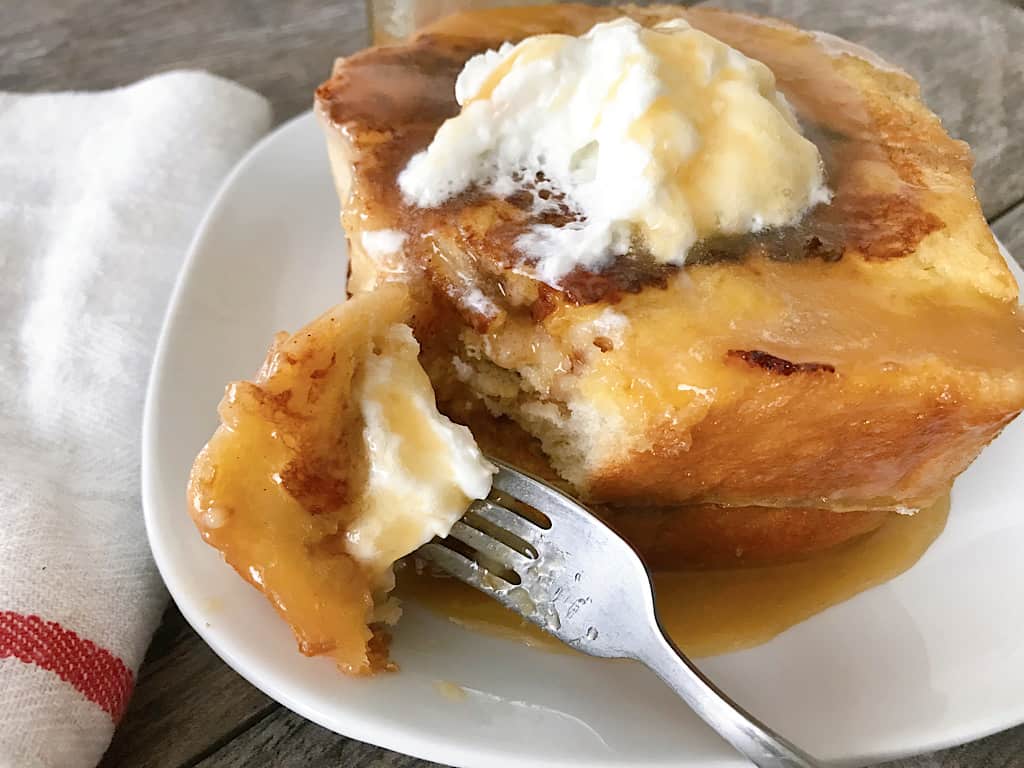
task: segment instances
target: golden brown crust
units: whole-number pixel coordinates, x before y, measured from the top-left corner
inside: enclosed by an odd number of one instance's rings
[[[588,498],[624,504],[724,503],[730,505],[811,506],[820,505],[839,510],[930,506],[1020,410],[1022,396],[1019,379],[1011,398],[1004,399],[988,377],[964,375],[959,379],[940,371],[930,380],[920,372],[904,372],[895,367],[879,376],[856,377],[806,372],[786,377],[762,369],[742,372],[751,381],[743,396],[716,404],[690,432],[687,450],[680,454],[678,432],[670,427],[653,436],[653,448],[609,463],[593,476],[585,491]]]
[[[984,225],[971,183],[971,155],[965,144],[950,139],[935,116],[919,101],[916,83],[902,72],[882,70],[849,54],[836,55],[812,35],[780,22],[706,8],[650,7],[597,8],[569,5],[553,7],[470,12],[446,19],[425,30],[408,43],[365,51],[343,62],[317,92],[318,110],[336,130],[342,131],[358,159],[351,189],[359,215],[378,223],[347,220],[348,229],[384,227],[408,231],[416,244],[407,255],[434,277],[428,257],[438,248],[470,254],[465,263],[476,286],[501,305],[497,281],[512,279],[511,266],[523,267],[514,242],[537,219],[516,195],[502,200],[473,189],[432,210],[406,206],[397,190],[396,177],[414,153],[425,148],[443,120],[458,113],[453,83],[464,61],[473,54],[532,33],[557,31],[579,34],[597,22],[626,14],[648,24],[679,16],[770,66],[808,133],[822,151],[834,197],[831,205],[815,208],[799,226],[750,237],[731,237],[699,244],[691,255],[691,264],[734,259],[754,251],[785,260],[802,258],[853,259],[876,263],[909,260],[913,264],[887,267],[897,275],[928,268],[936,282],[954,279],[1005,300],[1016,289]],[[562,298],[573,303],[614,302],[623,294],[663,285],[672,268],[652,262],[638,243],[635,253],[600,272],[579,271],[564,279]],[[961,253],[921,246],[930,236],[945,232],[947,238],[970,235],[973,246]]]
[[[775,374],[783,376],[790,376],[796,373],[822,373],[835,374],[835,366],[827,363],[805,362],[796,363],[760,350],[747,350],[729,349],[726,354],[726,358],[740,360],[750,366]]]
[[[888,510],[929,505],[1024,406],[1024,332],[1016,307],[1017,286],[995,246],[974,194],[968,147],[948,136],[909,76],[864,57],[832,49],[821,39],[782,22],[707,8],[555,6],[467,13],[447,19],[406,44],[360,54],[344,62],[317,95],[343,183],[344,223],[353,241],[354,291],[390,279],[358,248],[358,233],[364,229],[397,228],[412,233],[402,278],[430,285],[440,303],[452,307],[449,354],[462,355],[464,364],[491,368],[514,395],[480,393],[493,411],[510,415],[542,438],[559,471],[590,502],[630,507],[707,505],[777,509]],[[761,236],[700,243],[681,273],[654,273],[639,255],[604,274],[580,274],[559,291],[509,269],[517,256],[510,245],[529,219],[517,202],[468,193],[433,211],[411,210],[398,197],[395,176],[411,154],[426,146],[441,120],[456,113],[451,84],[464,59],[480,50],[544,30],[577,33],[623,13],[648,23],[678,16],[767,64],[827,163],[834,200],[796,228]],[[830,536],[810,536],[800,513],[773,518],[785,530],[767,550],[796,552]],[[581,332],[609,310],[625,320],[622,340]],[[483,314],[463,298],[475,289],[493,303],[496,311]],[[870,515],[836,524],[853,535]]]
[[[731,508],[712,504],[632,508],[592,505],[591,509],[636,547],[649,567],[663,571],[767,565],[799,560],[877,529],[892,513],[881,511],[854,511],[839,513],[824,509],[776,508],[753,506]],[[456,384],[449,382],[442,392],[448,399],[438,404],[452,419],[469,426],[484,452],[558,485],[571,493],[574,489],[559,478],[546,459],[538,441],[509,419],[492,416]]]

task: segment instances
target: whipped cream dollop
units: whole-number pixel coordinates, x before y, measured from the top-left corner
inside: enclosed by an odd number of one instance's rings
[[[552,284],[576,268],[597,271],[638,244],[659,263],[682,264],[694,242],[716,235],[740,234],[796,223],[809,208],[830,198],[818,149],[804,135],[768,67],[678,19],[648,29],[629,19],[625,18],[597,25],[580,37],[556,34],[540,35],[472,57],[456,81],[456,97],[462,111],[439,128],[429,147],[412,158],[397,180],[407,204],[432,208],[475,185],[502,197],[522,189],[534,192],[534,212],[557,211],[571,214],[567,224],[535,224],[515,242],[538,278]]]
[[[418,360],[419,346],[408,326],[396,323],[367,356],[362,374],[355,382],[353,394],[364,423],[362,436],[368,461],[368,477],[356,507],[357,513],[346,532],[346,551],[381,577],[385,589],[391,588],[391,565],[436,536],[445,537],[473,500],[487,497],[496,467],[485,459],[467,427],[455,424],[437,410],[432,384]]]

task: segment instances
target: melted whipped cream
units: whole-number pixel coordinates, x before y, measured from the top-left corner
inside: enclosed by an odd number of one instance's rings
[[[368,477],[357,506],[358,512],[346,532],[346,550],[380,576],[386,588],[390,588],[391,565],[436,536],[445,537],[473,500],[487,497],[495,467],[484,458],[468,428],[455,424],[438,412],[430,380],[418,361],[419,347],[408,325],[396,324],[367,356],[363,372],[355,385],[354,396],[364,420],[363,440],[368,460]]]
[[[572,219],[562,226],[534,225],[515,242],[537,277],[553,285],[576,268],[598,271],[639,243],[658,263],[682,264],[694,243],[710,236],[746,233],[796,223],[811,206],[829,200],[818,149],[804,137],[769,68],[678,19],[649,29],[625,18],[597,25],[580,37],[552,34],[532,37],[470,58],[457,80],[455,93],[462,112],[442,125],[428,148],[412,158],[397,180],[407,203],[431,208],[475,185],[502,197],[524,188],[534,192],[534,212],[566,211]]]

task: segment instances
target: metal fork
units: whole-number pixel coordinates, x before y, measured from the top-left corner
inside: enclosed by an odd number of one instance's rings
[[[759,768],[816,768],[819,763],[738,706],[699,671],[663,632],[657,616],[650,574],[633,548],[579,503],[553,487],[506,464],[492,459],[498,469],[489,499],[474,502],[446,539],[436,538],[418,550],[418,554],[460,580],[479,589],[580,652],[599,657],[636,659],[650,668],[682,698],[708,725]]]

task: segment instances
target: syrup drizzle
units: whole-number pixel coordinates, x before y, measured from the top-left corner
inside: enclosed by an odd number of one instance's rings
[[[833,198],[832,203],[815,207],[795,226],[703,241],[692,248],[688,263],[698,265],[759,255],[784,262],[817,259],[836,262],[852,252],[867,260],[891,260],[913,253],[921,239],[944,226],[928,205],[935,183],[923,184],[919,169],[942,159],[943,167],[969,166],[967,147],[946,137],[939,124],[923,126],[901,111],[876,105],[851,84],[848,62],[831,54],[814,36],[767,20],[706,9],[679,9],[679,15],[695,26],[768,65],[776,75],[778,86],[795,108],[806,134],[820,148]],[[370,50],[349,58],[336,76],[318,89],[318,101],[331,119],[372,153],[373,161],[358,169],[355,193],[365,209],[394,211],[395,220],[387,225],[411,233],[412,257],[427,265],[440,243],[451,243],[468,254],[481,271],[495,276],[511,269],[530,270],[513,243],[536,222],[536,215],[515,196],[499,200],[474,188],[430,210],[404,204],[395,180],[412,155],[426,147],[441,123],[459,112],[454,97],[454,80],[470,55],[541,32],[581,34],[596,23],[627,15],[652,24],[662,18],[642,8],[598,8],[566,5],[523,9],[502,9],[458,15],[434,24],[407,43]],[[578,270],[560,282],[567,299],[577,304],[608,300],[665,283],[668,270],[648,257],[641,242],[628,253],[601,271]]]
[[[943,531],[949,511],[949,497],[912,516],[894,514],[876,531],[803,560],[777,565],[728,569],[663,572],[655,574],[656,600],[662,623],[671,637],[689,656],[704,657],[755,647],[817,613],[891,579],[913,566]],[[423,606],[461,626],[553,651],[568,648],[478,591],[451,578],[426,571],[408,563],[399,569],[397,596]]]

